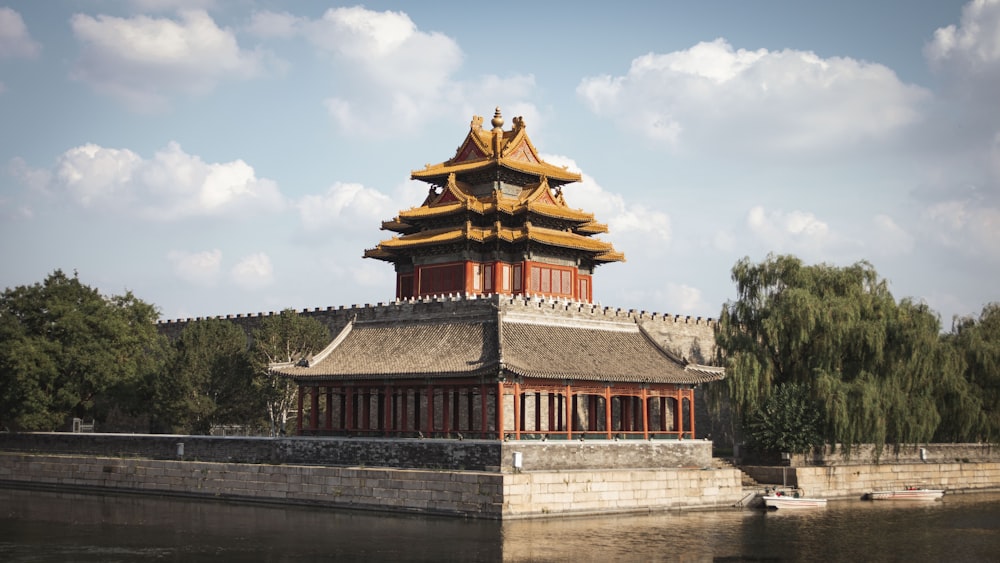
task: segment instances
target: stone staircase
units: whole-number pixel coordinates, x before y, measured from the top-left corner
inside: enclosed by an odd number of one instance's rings
[[[741,482],[743,493],[741,500],[737,501],[733,506],[738,508],[755,507],[760,506],[763,502],[760,497],[764,494],[765,487],[736,466],[730,458],[713,458],[713,467],[720,469],[736,469],[740,471]]]

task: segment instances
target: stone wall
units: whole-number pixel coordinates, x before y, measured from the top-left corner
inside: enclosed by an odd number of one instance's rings
[[[732,507],[743,495],[739,471],[735,469],[695,470],[647,470],[625,471],[554,471],[532,472],[508,475],[504,480],[503,507],[505,518],[519,518],[563,514],[598,514],[679,509]]]
[[[315,505],[324,507],[425,513],[497,519],[731,506],[742,497],[739,473],[736,469],[697,470],[679,469],[532,471],[518,473],[224,463],[72,456],[38,455],[22,453],[0,452],[0,483],[7,486],[157,494],[276,503]]]
[[[292,504],[319,505],[326,507],[428,513],[493,518],[501,518],[503,476],[499,473],[385,469],[173,461],[140,459],[37,455],[0,452],[0,481],[10,486],[28,486],[88,490],[109,490]]]
[[[588,469],[705,467],[711,464],[711,442],[697,440],[643,441],[639,440],[545,441],[500,442],[496,441],[440,439],[318,438],[305,437],[275,438],[157,435],[45,433],[0,433],[0,451],[172,460],[178,459],[209,462],[288,464],[494,471],[512,471],[513,451],[521,451],[524,469],[553,470]]]
[[[792,455],[788,463],[793,466],[828,465],[849,465],[874,463],[939,462],[956,462],[987,461],[1000,462],[1000,448],[988,443],[940,443],[942,444],[906,445],[897,448],[888,445],[877,454],[874,445],[859,445],[852,448],[849,456],[845,457],[843,449],[827,447],[814,453]]]
[[[909,486],[923,486],[929,488],[941,488],[953,492],[1000,490],[1000,462],[980,462],[976,463],[901,463],[870,465],[839,465],[820,467],[790,467],[752,466],[742,467],[743,471],[762,484],[783,485],[803,489],[806,495],[830,498],[844,498],[859,497],[874,490],[897,489]]]

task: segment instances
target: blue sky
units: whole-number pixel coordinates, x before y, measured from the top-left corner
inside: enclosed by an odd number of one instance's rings
[[[110,295],[131,291],[158,306],[164,319],[384,302],[394,298],[392,266],[360,255],[391,234],[379,230],[380,222],[422,201],[427,186],[409,180],[409,171],[451,158],[475,115],[523,116],[534,144],[548,161],[581,171],[585,180],[564,189],[568,204],[593,212],[611,227],[606,236],[628,259],[596,270],[595,300],[607,306],[713,318],[735,293],[729,270],[742,256],[760,261],[770,253],[792,253],[809,263],[847,264],[868,259],[888,282],[895,297],[926,301],[949,329],[953,315],[977,314],[1000,290],[1000,0],[806,3],[797,1],[611,2],[375,2],[365,3],[174,0],[13,1],[0,4],[0,288],[33,283],[59,268]]]

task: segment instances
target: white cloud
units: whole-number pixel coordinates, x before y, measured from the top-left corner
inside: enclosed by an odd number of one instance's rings
[[[616,238],[625,238],[631,235],[638,235],[647,241],[651,237],[659,244],[668,245],[672,238],[671,221],[668,214],[647,207],[641,204],[627,204],[623,195],[606,191],[590,176],[582,173],[582,181],[566,187],[564,196],[569,206],[595,213],[595,221],[608,224],[610,232],[614,233]],[[543,160],[555,166],[566,166],[570,171],[581,172],[576,162],[568,157],[556,155],[542,155]]]
[[[745,152],[780,151],[785,159],[790,152],[827,151],[885,138],[920,119],[920,108],[930,94],[921,88],[901,83],[893,71],[882,65],[838,57],[824,59],[811,52],[791,50],[776,51],[735,49],[723,39],[697,44],[689,49],[665,54],[648,54],[633,60],[627,75],[584,78],[576,91],[593,112],[671,148],[710,151],[724,150]]]
[[[125,18],[102,15],[94,16],[75,14],[71,20],[72,31],[82,45],[82,53],[74,68],[73,76],[88,83],[98,91],[121,99],[134,108],[144,110],[157,109],[165,105],[169,96],[176,93],[199,94],[211,91],[219,81],[230,78],[248,78],[262,71],[263,54],[241,50],[232,31],[218,27],[211,17],[203,10],[181,11],[177,19],[155,18],[143,15]]]
[[[255,11],[246,29],[248,33],[261,38],[290,38],[299,34],[303,25],[308,21],[304,18],[294,16],[286,12]]]
[[[175,276],[184,281],[194,284],[207,287],[214,286],[218,281],[220,272],[222,256],[221,250],[216,249],[198,252],[170,251],[167,256]]]
[[[0,58],[29,58],[37,56],[41,50],[41,45],[32,38],[20,14],[9,7],[0,7]]]
[[[215,7],[217,0],[127,0],[130,5],[138,12],[161,12],[190,9],[207,9]]]
[[[378,135],[383,128],[412,128],[423,119],[426,112],[436,113],[448,105],[444,100],[449,93],[450,76],[462,65],[462,51],[452,39],[442,34],[420,31],[406,13],[389,11],[377,12],[357,6],[327,10],[321,18],[310,22],[304,26],[307,39],[343,66],[345,79],[340,85],[339,92],[325,101],[331,115],[340,126],[353,131]]]
[[[246,212],[272,211],[284,207],[284,200],[275,183],[267,179],[257,179],[252,167],[241,160],[224,163],[206,163],[196,156],[185,153],[179,145],[173,142],[147,160],[127,149],[112,149],[90,144],[70,149],[58,159],[53,178],[53,190],[65,190],[81,206],[134,212],[146,219],[168,221],[194,216],[216,216]]]
[[[935,31],[933,40],[926,45],[924,52],[928,60],[935,69],[953,76],[967,77],[972,76],[989,76],[992,83],[1000,77],[1000,0],[972,0],[963,8],[960,26],[950,25]],[[994,92],[989,94],[992,100]]]
[[[752,234],[767,246],[769,251],[781,253],[792,251],[809,251],[814,252],[829,244],[831,237],[829,226],[811,213],[797,210],[791,212],[777,211],[767,211],[761,206],[754,206],[747,214],[746,224]]]
[[[356,226],[368,228],[373,224],[377,224],[395,211],[392,201],[389,197],[376,190],[367,188],[360,184],[338,182],[328,188],[325,194],[306,196],[296,203],[304,228],[310,231],[316,231],[336,226],[343,227]]]
[[[672,283],[668,283],[663,291],[665,304],[671,312],[687,314],[708,310],[708,307],[703,298],[701,290],[697,288],[682,284]]]
[[[274,280],[273,269],[269,256],[263,253],[256,253],[245,257],[232,268],[231,277],[234,283],[246,289],[254,290],[259,289],[272,285]]]
[[[894,221],[889,215],[879,214],[874,217],[872,234],[875,235],[872,245],[874,251],[883,255],[909,254],[913,250],[915,243],[914,237]]]
[[[923,216],[927,223],[926,235],[952,251],[976,258],[983,258],[993,261],[1000,260],[1000,209],[984,205],[976,197],[939,202],[928,207]]]

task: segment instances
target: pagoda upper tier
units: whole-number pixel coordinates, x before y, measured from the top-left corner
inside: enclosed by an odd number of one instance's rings
[[[567,206],[561,186],[581,180],[581,175],[543,161],[528,137],[523,118],[514,117],[512,130],[504,131],[502,114],[497,107],[489,132],[483,128],[483,117],[474,116],[468,134],[452,159],[411,172],[411,178],[432,184],[422,205],[401,212],[392,220],[382,222],[382,228],[398,234],[365,251],[364,256],[394,263],[397,273],[397,299],[456,292],[474,294],[531,294],[563,297],[586,302],[592,301],[592,277],[596,265],[625,260],[610,244],[593,236],[607,231],[607,225],[595,221],[593,214]]]

